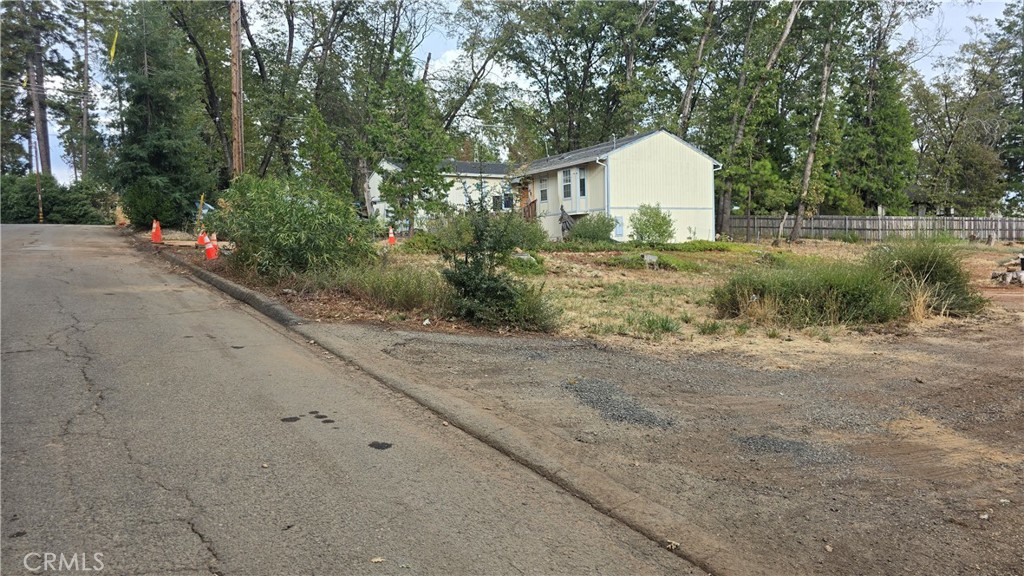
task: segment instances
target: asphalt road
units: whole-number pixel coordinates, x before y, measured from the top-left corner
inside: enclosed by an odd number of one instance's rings
[[[2,572],[9,575],[77,570],[117,574],[675,574],[697,572],[689,564],[451,426],[444,426],[438,417],[234,301],[174,271],[161,260],[132,250],[116,230],[107,227],[2,226],[0,448],[2,452]]]

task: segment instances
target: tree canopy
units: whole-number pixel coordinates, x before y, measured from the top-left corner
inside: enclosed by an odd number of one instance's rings
[[[935,214],[1023,213],[1024,200],[1024,0],[1012,0],[995,22],[974,21],[970,40],[925,78],[911,64],[920,47],[898,38],[899,27],[935,10],[932,0],[884,0],[857,2],[671,0],[464,0],[448,3],[432,0],[255,0],[241,3],[246,172],[256,177],[305,178],[365,208],[370,176],[385,158],[405,167],[381,188],[396,217],[408,220],[421,210],[440,211],[441,168],[449,157],[522,162],[657,128],[673,131],[725,164],[716,181],[720,231],[729,233],[728,214],[793,212],[848,214],[905,214],[921,208]],[[124,4],[75,0],[20,0],[3,4],[0,172],[11,175],[51,171],[47,129],[53,123],[76,178],[97,177],[133,203],[136,217],[183,221],[200,195],[213,196],[230,185],[232,172],[228,3],[173,0]],[[423,53],[423,40],[444,33],[458,44],[454,57]]]

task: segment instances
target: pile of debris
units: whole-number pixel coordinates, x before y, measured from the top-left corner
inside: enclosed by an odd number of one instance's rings
[[[990,278],[999,282],[1005,285],[1015,284],[1024,286],[1024,253],[1020,253],[1016,260],[1011,261],[1003,265],[1005,269],[993,271]]]

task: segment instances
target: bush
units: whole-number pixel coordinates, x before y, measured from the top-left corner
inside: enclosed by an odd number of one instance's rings
[[[507,326],[525,330],[550,331],[556,329],[557,315],[543,297],[541,287],[532,287],[499,269],[498,265],[507,264],[513,249],[538,240],[530,230],[538,227],[522,225],[525,221],[518,215],[506,213],[490,213],[480,201],[470,204],[468,212],[455,216],[440,233],[442,256],[448,267],[441,273],[454,291],[453,307],[457,315],[476,324],[497,327]]]
[[[441,252],[441,241],[437,234],[425,231],[415,232],[414,235],[404,240],[399,247],[402,252],[414,254],[435,254]]]
[[[658,244],[667,243],[674,235],[674,228],[670,214],[660,209],[660,203],[654,206],[643,204],[629,218],[632,229],[630,237],[636,242],[642,244]]]
[[[711,300],[720,315],[727,317],[742,317],[768,324],[780,323],[796,327],[812,325],[831,325],[847,323],[884,323],[901,317],[905,310],[903,299],[885,275],[867,266],[839,264],[804,263],[783,268],[753,269],[735,276],[724,285],[713,290]]]
[[[66,189],[63,195],[57,198],[51,207],[49,215],[45,217],[46,221],[67,224],[108,224],[113,223],[113,213],[116,202],[116,196],[110,188],[98,182],[91,180],[78,180]]]
[[[270,279],[293,273],[330,271],[341,267],[363,265],[373,260],[375,253],[366,226],[357,217],[351,205],[335,195],[318,188],[302,188],[274,178],[260,179],[243,174],[221,195],[220,210],[206,216],[207,227],[234,241],[238,248],[233,256],[241,264]]]
[[[98,224],[113,223],[112,210],[114,203],[114,195],[109,189],[94,181],[77,181],[69,187],[62,186],[52,176],[42,175],[40,179],[44,223],[71,224]],[[36,185],[36,176],[33,174],[19,177],[5,174],[1,183],[2,191],[0,198],[0,219],[5,223],[38,223],[39,201]]]
[[[569,237],[571,241],[582,242],[601,242],[610,241],[610,237],[616,226],[616,222],[614,218],[606,214],[598,213],[590,214],[576,222],[572,229]]]
[[[509,271],[521,276],[542,275],[547,273],[543,263],[544,259],[539,254],[533,253],[522,253],[530,258],[513,256],[507,259],[505,266]]]
[[[985,300],[970,284],[970,276],[963,266],[961,253],[956,246],[941,238],[896,241],[888,243],[872,251],[866,259],[867,265],[877,272],[893,280],[908,299],[909,305],[920,310],[913,316],[921,315],[920,309],[953,315],[964,315],[980,311],[985,306]]]
[[[4,223],[37,223],[39,210],[35,176],[31,175],[22,176],[4,175],[0,184],[2,191],[0,195],[0,219]],[[44,200],[54,196],[58,193],[60,187],[56,180],[49,176],[41,176],[42,193]],[[46,210],[44,205],[44,214]]]

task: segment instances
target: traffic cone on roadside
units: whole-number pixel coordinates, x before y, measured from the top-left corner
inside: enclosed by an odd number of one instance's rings
[[[151,233],[151,243],[162,243],[162,234],[160,224],[158,220],[154,219],[153,221]]]
[[[197,247],[205,248],[208,238],[207,234],[204,230],[200,232],[196,242]]]
[[[396,241],[395,235],[394,234],[393,227],[389,227],[388,242],[389,245],[395,245]]]
[[[205,252],[206,260],[215,260],[218,256],[218,249],[215,243],[216,234],[211,235],[213,236],[206,236],[205,241]]]

